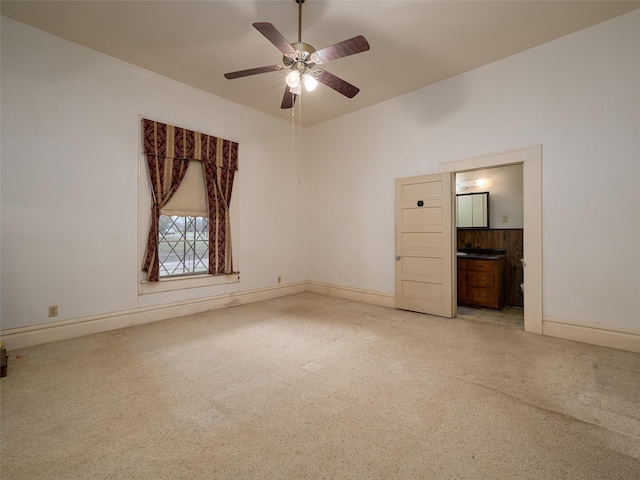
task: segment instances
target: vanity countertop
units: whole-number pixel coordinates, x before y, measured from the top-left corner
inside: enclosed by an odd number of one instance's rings
[[[457,251],[457,256],[464,258],[472,258],[481,259],[496,260],[502,258],[506,256],[504,252],[500,251],[482,251],[484,250],[476,251],[472,251],[468,250],[466,251]]]

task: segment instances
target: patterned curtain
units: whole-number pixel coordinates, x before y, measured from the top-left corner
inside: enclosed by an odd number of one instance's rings
[[[233,273],[229,206],[231,198],[234,176],[238,168],[238,144],[227,140],[219,139],[215,140],[210,146],[210,160],[204,161],[205,182],[208,196],[209,219],[208,223],[209,231],[209,274],[226,274]]]
[[[228,207],[222,208],[219,204],[222,199],[227,207],[230,200],[233,175],[237,169],[237,160],[238,144],[197,132],[149,120],[143,118],[144,151],[149,168],[152,196],[152,207],[151,224],[142,269],[148,276],[147,280],[151,282],[159,281],[159,268],[158,245],[160,211],[167,203],[178,188],[188,167],[190,160],[199,160],[203,162],[209,202],[209,274],[232,273],[229,220]],[[220,170],[228,171],[223,182]]]

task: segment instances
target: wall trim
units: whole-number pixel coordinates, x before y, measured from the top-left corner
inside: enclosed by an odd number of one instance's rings
[[[172,303],[74,319],[16,328],[0,331],[0,335],[5,343],[7,350],[13,350],[83,336],[95,334],[172,318],[190,315],[207,311],[241,305],[299,293],[306,291],[307,281],[294,283],[242,292],[226,294],[199,300],[192,300]]]
[[[524,217],[523,242],[525,299],[524,306],[524,331],[543,334],[542,269],[543,256],[542,245],[542,145],[534,145],[528,147],[520,148],[440,163],[440,172],[456,173],[492,167],[519,164],[523,164],[523,213]]]
[[[553,317],[544,316],[542,324],[543,330],[543,335],[556,337],[579,342],[635,352],[640,353],[640,334],[623,332],[572,324],[570,320]]]
[[[0,331],[0,335],[5,343],[8,350],[12,350],[120,329],[152,322],[185,316],[212,310],[242,305],[300,293],[305,291],[384,307],[395,308],[395,294],[360,289],[312,281],[299,282],[236,293],[226,294],[195,301],[186,301],[141,308],[118,312],[11,329]],[[616,331],[592,326],[577,325],[570,320],[544,315],[542,325],[543,335],[640,353],[640,333]]]
[[[314,293],[337,297],[359,302],[381,306],[395,308],[395,295],[393,294],[336,285],[312,281],[307,282],[307,291]]]

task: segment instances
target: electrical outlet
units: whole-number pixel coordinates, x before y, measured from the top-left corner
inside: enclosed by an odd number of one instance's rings
[[[503,216],[502,214],[502,223],[508,223],[509,217],[509,215],[508,214],[504,214]]]
[[[49,312],[48,316],[51,317],[56,317],[58,314],[58,306],[56,305],[52,305],[54,306],[49,306]]]
[[[277,279],[277,283],[280,284],[281,282],[281,276],[278,276]]]

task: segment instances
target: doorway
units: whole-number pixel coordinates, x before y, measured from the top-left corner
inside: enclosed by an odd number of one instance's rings
[[[456,269],[458,290],[456,295],[458,316],[479,322],[498,324],[524,330],[523,295],[523,165],[520,163],[454,174],[456,189]]]
[[[509,165],[522,164],[523,170],[523,205],[524,283],[526,291],[526,301],[524,305],[524,331],[542,334],[542,225],[541,176],[542,146],[538,145],[530,147],[440,163],[440,172],[453,174],[476,170]]]

